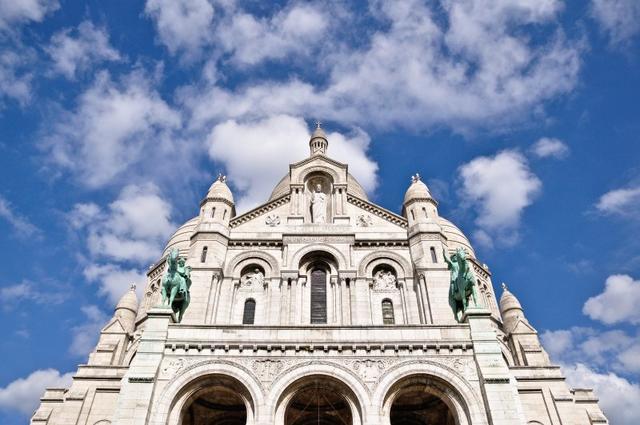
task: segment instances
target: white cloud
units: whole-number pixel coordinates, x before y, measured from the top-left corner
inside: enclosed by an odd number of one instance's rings
[[[239,86],[232,90],[208,83],[184,88],[180,97],[191,112],[191,125],[197,127],[227,119],[258,119],[275,114],[314,116],[348,125],[389,127],[426,128],[444,124],[461,131],[473,126],[493,127],[536,111],[547,100],[573,89],[580,69],[581,44],[567,41],[555,19],[562,5],[559,1],[519,2],[477,0],[465,2],[444,2],[444,9],[433,10],[430,6],[414,1],[375,3],[373,17],[381,22],[381,27],[353,49],[343,44],[340,31],[329,31],[325,42],[336,47],[326,54],[313,56],[307,63],[323,78],[323,84],[316,86],[295,76],[283,81],[268,80]],[[525,26],[539,29],[535,44],[527,34]],[[261,39],[244,48],[260,54]],[[445,13],[448,25],[441,25],[440,13]]]
[[[581,363],[571,365],[565,365],[562,369],[570,386],[577,388],[593,388],[596,395],[599,399],[599,404],[611,424],[620,425],[636,425],[638,416],[640,418],[640,405],[637,400],[640,400],[640,385],[630,381],[613,373],[600,373]]]
[[[75,229],[80,229],[88,225],[101,219],[102,217],[102,213],[99,206],[94,203],[79,203],[74,205],[71,211],[67,215],[67,219],[70,225]]]
[[[288,164],[303,159],[309,155],[308,141],[310,137],[308,126],[303,119],[285,115],[276,115],[262,120],[243,123],[231,120],[222,123],[214,127],[209,137],[209,153],[212,159],[224,164],[231,183],[243,193],[236,201],[239,210],[245,210],[265,201],[267,196],[286,172]],[[328,134],[330,156],[340,161],[349,162],[350,172],[358,179],[365,189],[370,191],[375,188],[377,165],[365,156],[369,143],[369,137],[360,130],[355,130],[353,134],[347,136],[337,133]]]
[[[12,99],[23,105],[27,103],[31,97],[31,81],[33,76],[28,67],[32,65],[33,57],[33,51],[25,46],[20,46],[21,53],[7,49],[0,50],[0,98],[4,97]]]
[[[4,198],[5,197],[0,196],[0,217],[7,221],[12,227],[18,236],[25,238],[37,236],[41,233],[40,229],[32,223],[26,217],[22,216],[14,211],[9,201]]]
[[[640,213],[640,186],[632,187],[613,190],[608,192],[601,196],[596,206],[598,211],[605,214],[614,214],[636,218],[638,213]]]
[[[99,293],[107,296],[110,302],[115,306],[125,292],[129,290],[131,284],[135,284],[137,289],[138,299],[141,299],[142,293],[146,285],[147,278],[145,272],[135,269],[125,269],[118,265],[114,264],[89,264],[83,271],[84,276],[91,282],[98,282],[100,286]]]
[[[569,149],[565,143],[560,140],[556,138],[548,138],[544,137],[539,139],[532,147],[531,149],[534,154],[535,155],[540,158],[546,158],[550,157],[554,158],[559,159],[565,158],[569,153]]]
[[[634,324],[640,324],[640,309],[637,308],[640,304],[640,282],[627,275],[612,275],[607,278],[604,292],[588,299],[584,305],[583,312],[591,318],[607,324],[611,324],[623,322],[628,322]]]
[[[11,29],[12,26],[32,21],[37,22],[41,22],[46,14],[54,11],[59,8],[59,3],[55,0],[0,0],[0,29]]]
[[[94,349],[100,335],[101,330],[110,317],[104,313],[95,305],[86,305],[81,307],[81,309],[86,318],[81,325],[72,327],[72,341],[68,351],[74,355],[80,357],[84,357]]]
[[[78,71],[86,71],[93,65],[105,61],[117,61],[121,59],[119,52],[112,47],[109,42],[109,36],[105,28],[97,28],[91,21],[84,21],[78,26],[77,31],[66,29],[58,32],[52,36],[50,45],[45,49],[54,62],[54,67],[55,71],[70,79],[74,79]],[[71,36],[74,31],[78,35],[75,37]]]
[[[34,371],[27,377],[14,380],[6,386],[0,389],[0,407],[4,410],[12,410],[17,411],[25,415],[29,415],[33,414],[39,404],[39,398],[43,395],[46,388],[59,387],[68,387],[71,383],[72,373],[61,374],[60,372],[54,369],[43,369]]]
[[[88,246],[92,255],[96,257],[103,257],[119,261],[127,261],[137,263],[153,261],[158,258],[165,240],[177,226],[171,220],[172,207],[161,195],[157,186],[150,183],[141,185],[130,184],[124,187],[116,200],[109,204],[108,211],[102,212],[97,211],[97,206],[90,204],[77,204],[69,216],[72,223],[78,224],[86,224],[88,232]]]
[[[603,331],[585,327],[572,327],[572,328],[545,332],[541,334],[541,341],[549,354],[556,362],[564,364],[573,364],[581,362],[601,368],[605,368],[625,374],[632,374],[640,372],[640,361],[637,355],[640,351],[640,343],[637,336],[631,335],[619,329]]]
[[[640,3],[636,0],[592,0],[591,5],[591,15],[598,23],[603,31],[607,34],[612,45],[620,44],[630,40],[640,32]]]
[[[226,50],[232,53],[232,61],[242,66],[254,65],[266,59],[281,59],[293,53],[301,53],[310,52],[312,46],[320,42],[324,33],[328,28],[329,17],[315,5],[309,4],[297,4],[292,7],[282,11],[267,19],[260,19],[250,14],[239,12],[235,13],[217,29],[217,36]]]
[[[524,156],[515,151],[505,150],[492,157],[479,157],[459,167],[459,174],[462,182],[461,197],[477,209],[477,217],[475,221],[479,229],[479,242],[487,242],[493,239],[505,245],[511,245],[518,241],[518,229],[523,210],[532,203],[542,186],[540,181],[530,170]]]
[[[174,54],[181,49],[191,52],[196,52],[211,41],[212,30],[211,26],[213,21],[214,9],[211,3],[206,0],[147,0],[144,12],[154,20],[161,42],[166,45],[170,52]]]
[[[55,165],[71,170],[77,175],[80,183],[90,188],[98,188],[110,183],[128,171],[129,182],[133,173],[131,169],[134,165],[138,168],[151,167],[157,169],[162,168],[149,157],[156,154],[158,160],[169,162],[175,159],[169,154],[178,149],[170,134],[171,130],[179,128],[181,123],[180,115],[169,106],[151,86],[151,82],[136,71],[124,79],[121,84],[114,83],[108,73],[102,72],[97,77],[93,85],[80,96],[76,110],[56,116],[42,131],[45,135],[42,142],[44,149],[50,154],[48,159]]]
[[[4,286],[0,289],[0,299],[11,300],[11,302],[4,305],[3,308],[10,308],[14,307],[21,301],[30,301],[39,304],[59,304],[69,297],[66,291],[57,291],[57,288],[49,287],[48,291],[43,291],[38,288],[32,283],[28,281],[23,281],[23,282],[16,284]]]

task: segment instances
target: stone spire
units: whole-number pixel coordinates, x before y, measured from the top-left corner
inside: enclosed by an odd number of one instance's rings
[[[319,154],[326,155],[328,145],[328,141],[325,133],[321,126],[322,123],[316,119],[316,127],[312,135],[309,143],[311,156]]]

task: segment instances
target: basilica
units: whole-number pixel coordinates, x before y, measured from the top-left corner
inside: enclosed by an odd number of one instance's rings
[[[85,364],[80,365],[69,388],[48,388],[30,422],[34,425],[424,425],[587,425],[608,423],[591,389],[569,388],[559,366],[552,364],[517,298],[503,284],[498,302],[489,267],[480,260],[462,230],[439,214],[437,201],[417,174],[407,188],[401,211],[391,211],[372,202],[346,165],[331,158],[328,138],[318,124],[309,141],[310,155],[291,165],[263,204],[238,216],[226,177],[220,175],[194,209],[194,216],[175,231],[158,261],[148,270],[143,299],[138,301],[134,287],[123,296]]]

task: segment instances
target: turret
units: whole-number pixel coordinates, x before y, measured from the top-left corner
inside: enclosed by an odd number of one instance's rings
[[[421,179],[420,175],[418,174],[412,176],[412,182],[405,194],[402,212],[403,216],[407,218],[410,229],[415,225],[430,224],[435,224],[438,215],[437,202],[433,197],[425,183]],[[439,231],[439,228],[420,229],[423,231]]]
[[[316,123],[316,128],[313,133],[309,141],[310,151],[311,156],[320,154],[322,155],[326,155],[328,145],[328,141],[325,133],[321,127],[321,124],[318,120]]]
[[[503,293],[500,299],[500,310],[503,320],[504,330],[516,363],[521,366],[547,366],[551,364],[548,355],[540,343],[536,329],[529,323],[525,316],[524,311],[518,299],[507,288],[506,284],[502,283]]]
[[[512,331],[519,320],[528,323],[521,305],[519,301],[508,289],[506,284],[502,283],[503,292],[499,302],[500,306],[500,311],[502,316],[505,329],[508,333]]]
[[[211,224],[216,224],[224,226],[226,228],[229,224],[230,219],[235,216],[235,205],[233,195],[226,182],[226,176],[219,174],[218,177],[210,187],[206,196],[201,203],[200,218],[200,222],[209,225],[203,227],[211,228]]]
[[[128,333],[133,333],[138,306],[138,302],[136,293],[135,291],[136,287],[133,283],[130,288],[121,298],[114,310],[114,318],[119,319],[121,324]]]

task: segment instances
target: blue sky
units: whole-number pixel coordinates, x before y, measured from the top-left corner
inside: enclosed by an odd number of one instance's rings
[[[144,269],[157,259],[172,230],[197,213],[197,204],[218,172],[227,174],[241,212],[265,200],[290,163],[307,155],[309,128],[319,118],[329,134],[329,154],[347,163],[375,202],[398,213],[411,174],[419,171],[440,203],[440,213],[457,223],[472,240],[479,258],[490,266],[496,288],[503,280],[520,299],[555,361],[562,364],[573,385],[594,386],[613,425],[631,425],[640,414],[640,344],[638,339],[640,319],[640,157],[638,103],[640,96],[640,3],[634,0],[593,0],[581,2],[522,0],[303,2],[208,0],[87,1],[0,0],[0,247],[6,260],[0,286],[5,335],[0,344],[0,423],[25,424],[44,387],[66,383],[78,364],[84,362],[115,303],[131,282],[144,283]]]

